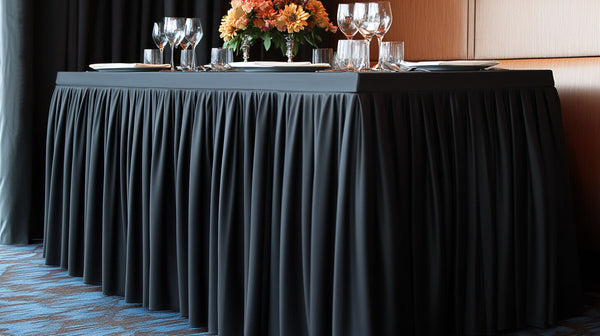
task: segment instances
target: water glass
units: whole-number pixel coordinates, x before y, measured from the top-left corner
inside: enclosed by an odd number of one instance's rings
[[[161,64],[162,62],[161,57],[161,53],[160,49],[144,49],[143,58],[143,63],[146,64]]]
[[[233,53],[231,49],[223,48],[211,48],[211,66],[212,70],[219,71],[224,71],[229,69],[229,63],[233,62]]]
[[[331,48],[320,48],[316,49],[313,49],[312,54],[312,63],[315,64],[328,64],[331,66],[333,63],[333,49]]]
[[[367,46],[363,40],[339,40],[336,56],[335,64],[336,70],[347,71],[359,71],[369,67],[369,59]]]
[[[181,50],[180,62],[181,70],[184,71],[189,71],[193,69],[193,62],[194,50],[192,49],[184,49],[186,50]]]
[[[400,41],[386,41],[381,43],[380,47],[379,62],[384,70],[393,71],[397,70],[404,59],[404,42]]]

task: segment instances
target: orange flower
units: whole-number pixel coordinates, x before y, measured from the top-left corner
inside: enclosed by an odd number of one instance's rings
[[[271,1],[263,1],[262,3],[255,8],[256,12],[256,17],[258,17],[264,19],[272,19],[277,15],[277,11],[273,8],[273,5]]]
[[[220,36],[226,42],[230,40],[237,35],[237,31],[241,29],[242,30],[247,28],[248,20],[246,14],[243,10],[241,6],[237,6],[230,9],[225,17],[222,18],[220,27],[219,28]]]
[[[237,30],[233,26],[230,21],[228,16],[226,16],[222,18],[220,28],[219,26],[220,37],[226,42],[230,41],[231,39],[237,35]]]
[[[330,22],[328,26],[328,27],[324,30],[329,31],[333,33],[336,33],[338,28],[338,27],[334,25],[334,24]]]
[[[286,5],[284,9],[280,11],[280,15],[277,21],[277,29],[281,31],[287,30],[288,33],[292,33],[299,32],[305,28],[308,24],[307,21],[310,16],[310,14],[304,11],[302,7],[295,5],[297,4],[291,3],[293,4]]]
[[[329,18],[327,13],[321,1],[317,0],[308,0],[306,7],[311,9],[314,20],[317,27],[322,28],[327,28],[329,25]]]

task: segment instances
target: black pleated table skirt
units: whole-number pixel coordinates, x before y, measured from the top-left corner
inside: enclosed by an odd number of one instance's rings
[[[487,334],[529,326],[546,327],[580,308],[581,296],[572,204],[559,100],[550,71],[496,71],[409,73],[59,73],[49,116],[46,161],[45,256],[48,264],[63,266],[87,283],[101,284],[106,295],[123,295],[128,302],[140,302],[151,309],[174,309],[189,317],[191,327],[203,326],[220,335],[398,335]]]

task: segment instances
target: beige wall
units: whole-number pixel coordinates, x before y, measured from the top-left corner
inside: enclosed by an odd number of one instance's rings
[[[475,58],[481,59],[500,58],[498,59],[518,58],[563,57],[596,56],[600,55],[600,0],[475,0],[475,27],[474,32]]]
[[[600,0],[392,0],[393,24],[384,39],[405,41],[405,58],[409,60],[486,59],[535,58],[594,56],[600,56]],[[373,61],[377,58],[376,43],[373,43],[372,56]]]

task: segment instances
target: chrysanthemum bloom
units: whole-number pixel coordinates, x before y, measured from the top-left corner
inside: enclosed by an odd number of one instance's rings
[[[310,15],[310,14],[304,11],[302,7],[296,6],[298,5],[291,3],[293,4],[286,5],[284,9],[280,11],[280,16],[277,22],[277,27],[280,31],[284,31],[280,28],[287,28],[287,32],[290,33],[299,32],[305,28],[308,24],[307,21]]]
[[[237,35],[237,31],[241,29],[242,30],[247,28],[248,20],[246,14],[240,6],[237,6],[230,9],[225,17],[222,18],[221,23],[219,30],[221,38],[226,42],[230,40]]]
[[[242,30],[247,28],[248,21],[246,13],[243,9],[242,6],[238,6],[230,9],[227,16],[229,17],[233,26],[238,29],[242,29]]]
[[[272,1],[260,1],[260,3],[255,7],[256,15],[257,17],[264,18],[273,18],[277,13],[273,6],[274,6]]]
[[[327,13],[321,1],[317,0],[308,0],[306,7],[308,9],[312,12],[313,18],[317,27],[322,28],[327,28],[329,24],[329,18]]]
[[[265,2],[264,0],[238,0],[244,12],[249,13],[258,8],[261,4]]]
[[[234,37],[237,35],[237,30],[231,23],[231,18],[228,16],[226,16],[222,18],[220,27],[219,28],[220,36],[225,42],[229,41]]]

